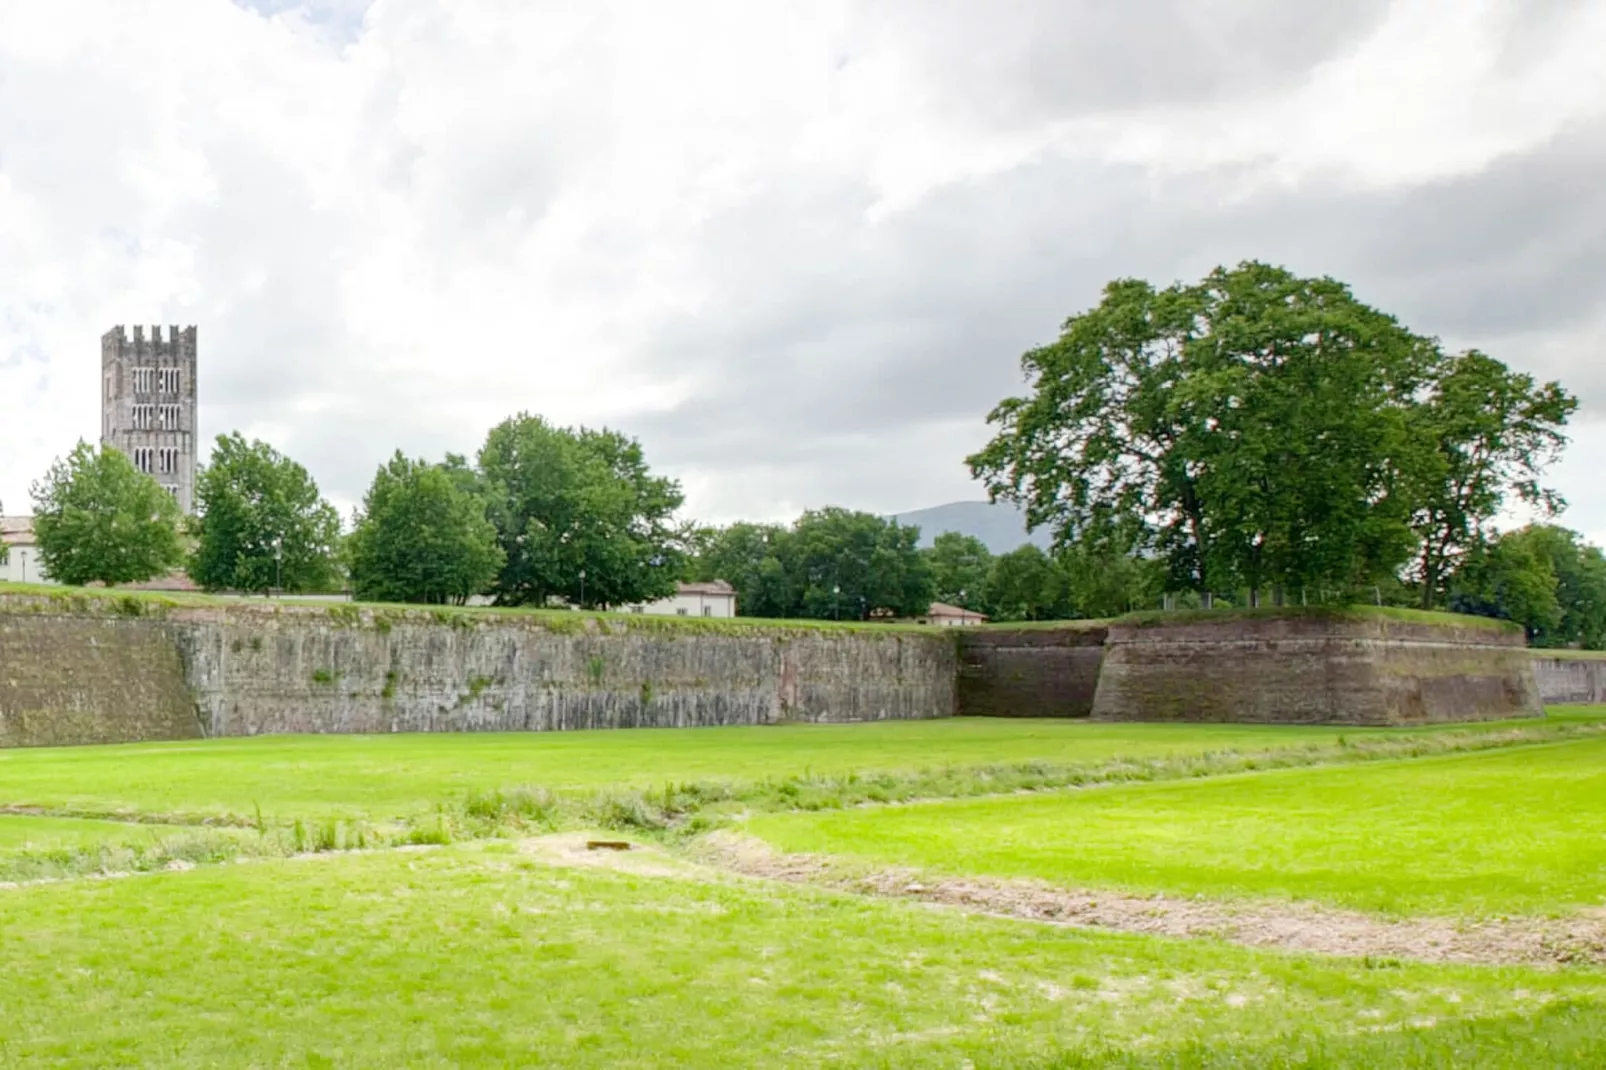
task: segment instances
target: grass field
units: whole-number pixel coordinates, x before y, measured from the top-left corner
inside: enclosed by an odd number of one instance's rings
[[[1090,1066],[1115,1052],[1149,1066],[1202,1045],[1257,1061],[1304,1049],[1387,1060],[1416,1049],[1434,1056],[1500,1054],[1480,1065],[1517,1066],[1542,1046],[1588,1060],[1606,1054],[1606,977],[1598,973],[1386,966],[1259,953],[1223,945],[1051,929],[851,897],[700,876],[654,876],[547,865],[504,844],[220,867],[127,880],[27,887],[4,893],[7,932],[28,937],[0,942],[0,1060],[4,1065],[363,1066]]]
[[[1511,727],[1540,732],[1545,727],[1529,722],[1407,730],[1230,725],[1095,724],[1091,722],[957,718],[922,722],[519,734],[268,737],[189,742],[0,751],[0,806],[32,806],[98,814],[125,811],[161,814],[288,818],[336,816],[382,819],[412,814],[473,791],[535,785],[558,789],[713,781],[761,781],[769,778],[1019,764],[1095,769],[1102,765],[1220,753],[1260,754],[1360,741],[1497,732]],[[1575,709],[1553,713],[1549,727],[1602,724],[1606,711]]]
[[[1117,786],[1030,797],[989,798],[818,814],[763,815],[752,820],[748,829],[783,850],[837,855],[958,874],[1037,879],[1066,886],[1226,896],[1299,898],[1373,911],[1454,914],[1534,913],[1606,904],[1606,738],[1577,742],[1338,768],[1285,770],[1183,782]]]
[[[1338,958],[1030,923],[734,875],[690,860],[699,828],[736,825],[784,847],[931,869],[1232,896],[1304,898],[1396,911],[1568,910],[1600,899],[1605,882],[1606,710],[1570,710],[1514,733],[1577,735],[1570,743],[1517,746],[1512,726],[1406,731],[970,720],[860,725],[489,736],[298,737],[0,752],[0,806],[39,806],[59,813],[0,815],[0,882],[0,957],[0,1066],[439,1067],[818,1066],[1028,1068],[1606,1066],[1606,969],[1417,964],[1390,958]],[[722,795],[687,790],[657,815],[679,825],[614,825],[650,847],[620,855],[585,851],[579,821],[606,809],[553,810],[561,834],[520,824],[518,785],[541,785],[599,799],[673,781],[759,784]],[[452,844],[349,852],[345,820],[405,816]],[[841,804],[1064,783],[1101,786],[885,806]],[[235,816],[258,828],[167,827],[162,815]],[[61,817],[60,812],[125,812],[146,824]],[[81,876],[151,869],[116,881]],[[813,789],[794,778],[838,778]]]

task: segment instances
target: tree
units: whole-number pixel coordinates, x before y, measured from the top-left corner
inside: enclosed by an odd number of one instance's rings
[[[987,586],[993,563],[993,556],[985,544],[975,537],[953,532],[946,532],[936,536],[930,549],[925,552],[933,579],[935,600],[968,609],[986,610]]]
[[[365,498],[347,548],[354,594],[361,600],[459,605],[488,588],[504,561],[495,528],[486,516],[484,503],[468,491],[447,467],[407,458],[398,451],[378,472]]]
[[[1472,548],[1451,582],[1451,606],[1459,611],[1511,620],[1523,624],[1532,645],[1546,648],[1571,647],[1606,650],[1606,557],[1599,548],[1583,542],[1577,533],[1554,525],[1531,525]]]
[[[1422,608],[1433,608],[1442,596],[1444,583],[1464,554],[1482,540],[1485,525],[1498,515],[1511,495],[1549,516],[1561,507],[1561,498],[1538,483],[1545,468],[1556,459],[1567,440],[1561,431],[1579,403],[1556,382],[1537,384],[1532,376],[1513,373],[1502,363],[1475,350],[1444,358],[1435,373],[1430,396],[1422,405],[1416,426],[1432,437],[1438,460],[1422,490],[1413,525],[1421,540],[1416,566]]]
[[[137,471],[125,454],[108,447],[93,447],[80,440],[66,459],[56,459],[42,480],[36,481],[31,487],[35,510],[34,526],[40,559],[46,572],[58,582],[77,586],[99,581],[109,586],[146,580],[181,566],[184,555],[179,533],[181,514],[175,499],[150,477]]]
[[[302,466],[260,441],[248,442],[237,433],[218,437],[209,464],[200,471],[195,488],[199,516],[194,527],[196,544],[188,569],[193,580],[208,590],[267,591],[274,588],[290,591],[328,590],[336,581],[335,555],[341,531],[337,510],[321,498],[316,485]]]
[[[553,595],[581,605],[616,605],[656,599],[671,594],[683,560],[673,516],[684,499],[677,481],[652,475],[638,443],[614,431],[556,428],[537,417],[520,413],[492,429],[479,455],[479,472],[487,488],[489,510],[505,560],[493,588],[499,604],[543,604]]]
[[[797,599],[795,613],[818,619],[865,619],[881,614],[904,618],[923,614],[932,601],[932,578],[927,562],[918,549],[919,530],[867,513],[829,507],[805,512],[795,524],[786,545],[785,567]]]
[[[797,594],[784,562],[790,553],[789,541],[791,533],[783,526],[740,522],[721,529],[709,529],[696,537],[697,547],[688,578],[704,581],[723,579],[736,588],[738,613],[744,616],[782,618],[797,613]]]
[[[1165,590],[1166,568],[1163,561],[1109,547],[1077,541],[1072,543],[1061,552],[1057,561],[1066,583],[1066,600],[1073,616],[1091,619],[1111,618],[1138,609],[1155,605]]]
[[[1336,280],[1299,278],[1280,268],[1250,262],[1232,270],[1218,269],[1200,283],[1159,290],[1136,279],[1110,283],[1099,306],[1066,321],[1058,340],[1021,358],[1034,392],[1002,402],[988,417],[999,431],[968,463],[993,497],[1024,503],[1031,527],[1050,526],[1060,549],[1077,539],[1091,545],[1152,548],[1166,559],[1172,584],[1199,590],[1299,586],[1352,588],[1393,572],[1413,551],[1412,501],[1403,489],[1421,481],[1430,454],[1411,427],[1411,408],[1434,361],[1434,346],[1356,299]]]
[[[995,619],[1001,621],[1027,621],[1061,619],[1070,616],[1066,601],[1067,588],[1065,575],[1054,560],[1035,544],[1028,543],[995,559],[987,587],[987,595]]]

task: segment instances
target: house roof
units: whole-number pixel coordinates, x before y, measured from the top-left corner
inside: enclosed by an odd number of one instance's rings
[[[683,595],[731,596],[736,593],[734,587],[726,581],[721,580],[716,581],[689,583],[677,583],[677,593]]]
[[[0,516],[0,539],[9,545],[30,545],[35,543],[31,516]]]
[[[944,603],[934,602],[929,607],[925,616],[930,617],[941,617],[987,619],[985,614]]]

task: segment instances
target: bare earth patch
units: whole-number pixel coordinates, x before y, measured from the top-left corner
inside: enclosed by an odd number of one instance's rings
[[[748,876],[833,887],[864,894],[910,899],[1026,920],[1176,937],[1210,937],[1250,946],[1339,956],[1410,959],[1424,962],[1541,965],[1572,964],[1606,965],[1606,911],[1593,910],[1562,918],[1507,918],[1482,920],[1424,917],[1393,919],[1305,903],[1227,901],[1055,888],[1038,882],[944,876],[911,869],[873,869],[818,855],[780,853],[754,838],[721,831],[702,839],[697,852],[708,862]]]
[[[603,868],[649,877],[671,877],[705,879],[712,875],[704,867],[676,857],[656,845],[632,843],[628,850],[589,849],[587,843],[598,838],[593,834],[578,832],[554,834],[522,840],[519,844],[520,852],[547,864],[576,867]]]

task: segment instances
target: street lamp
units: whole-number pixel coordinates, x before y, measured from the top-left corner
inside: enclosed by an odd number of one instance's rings
[[[580,608],[584,610],[585,602],[585,589],[586,569],[579,569],[580,593]]]
[[[834,619],[840,620],[839,603],[840,585],[833,585],[833,615]]]
[[[275,552],[275,591],[277,592],[282,586],[282,537],[276,536],[273,540],[272,544]]]

